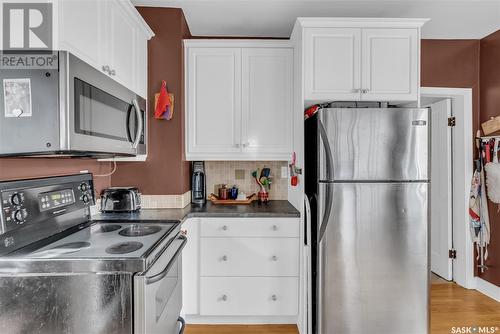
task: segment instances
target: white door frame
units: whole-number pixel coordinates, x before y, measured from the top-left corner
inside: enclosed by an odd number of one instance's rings
[[[472,118],[472,88],[453,88],[421,87],[421,97],[442,98],[452,98],[452,115],[456,118],[456,123],[452,138],[453,160],[452,168],[453,182],[453,237],[454,247],[457,252],[457,257],[453,265],[453,272],[454,280],[457,284],[469,289],[474,289],[476,285],[474,274],[474,252],[469,230],[469,200],[470,184],[473,172],[473,147],[474,143],[473,139]]]

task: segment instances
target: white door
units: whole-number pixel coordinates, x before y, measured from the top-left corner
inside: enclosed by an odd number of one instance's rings
[[[292,104],[293,84],[293,49],[248,48],[242,50],[242,149],[247,156],[253,154],[261,159],[267,158],[291,160],[292,140],[292,118],[293,108]]]
[[[445,99],[429,106],[431,109],[431,197],[430,205],[431,213],[430,232],[431,242],[431,271],[445,279],[452,280],[452,259],[449,258],[449,250],[452,249],[452,166],[451,127],[448,126],[448,117],[451,117],[451,99]]]
[[[418,77],[418,29],[363,29],[362,56],[362,83],[361,87],[362,91],[361,99],[367,101],[416,101],[418,98],[418,86],[419,82]]]
[[[361,29],[357,28],[307,28],[305,31],[305,64],[305,92],[306,100],[355,101],[360,100],[361,56]]]
[[[59,16],[58,14],[59,24],[60,49],[69,51],[96,68],[101,69],[102,67],[103,48],[104,12],[105,7],[103,2],[98,0],[68,0],[66,1],[59,1]]]
[[[188,82],[187,130],[188,142],[186,156],[189,161],[197,158],[196,153],[202,153],[203,160],[209,160],[210,155],[220,159],[226,157],[230,158],[231,153],[240,153],[241,131],[241,48],[188,48],[187,78]]]
[[[110,67],[113,78],[127,87],[134,87],[135,80],[136,56],[137,45],[136,44],[137,38],[136,19],[129,14],[124,7],[127,4],[120,4],[120,1],[112,0],[106,1],[107,8],[106,15],[108,31],[106,44],[108,48],[107,59],[104,63]]]

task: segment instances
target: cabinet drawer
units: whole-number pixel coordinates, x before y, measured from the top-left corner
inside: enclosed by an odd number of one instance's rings
[[[200,276],[299,276],[299,238],[200,238]]]
[[[299,237],[299,218],[239,218],[235,219],[231,218],[205,218],[201,220],[201,237]]]
[[[298,304],[298,278],[294,277],[286,278],[258,278],[240,277],[224,278],[202,277],[200,283],[200,315],[207,315],[232,316],[292,316],[297,314]]]

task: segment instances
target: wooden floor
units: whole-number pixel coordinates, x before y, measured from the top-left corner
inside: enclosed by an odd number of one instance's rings
[[[500,328],[500,304],[494,300],[487,297],[476,291],[462,288],[453,283],[449,283],[438,280],[433,280],[431,291],[431,334],[450,334],[452,327],[463,326],[481,326],[496,327]],[[210,325],[188,325],[184,334],[299,334],[295,325],[248,325],[240,326],[226,325],[222,326]],[[494,333],[500,333],[499,329]]]
[[[500,303],[474,290],[467,290],[453,283],[439,283],[431,285],[431,334],[450,334],[452,327],[474,327],[478,326],[495,327],[499,327],[493,333],[500,333]]]

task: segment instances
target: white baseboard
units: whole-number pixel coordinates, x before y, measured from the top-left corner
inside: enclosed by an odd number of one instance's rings
[[[254,317],[232,316],[210,316],[188,315],[184,315],[186,323],[191,324],[255,324],[297,324],[297,316],[268,316]]]
[[[493,299],[499,302],[500,302],[500,287],[497,286],[481,278],[477,277],[476,278],[476,290]]]

